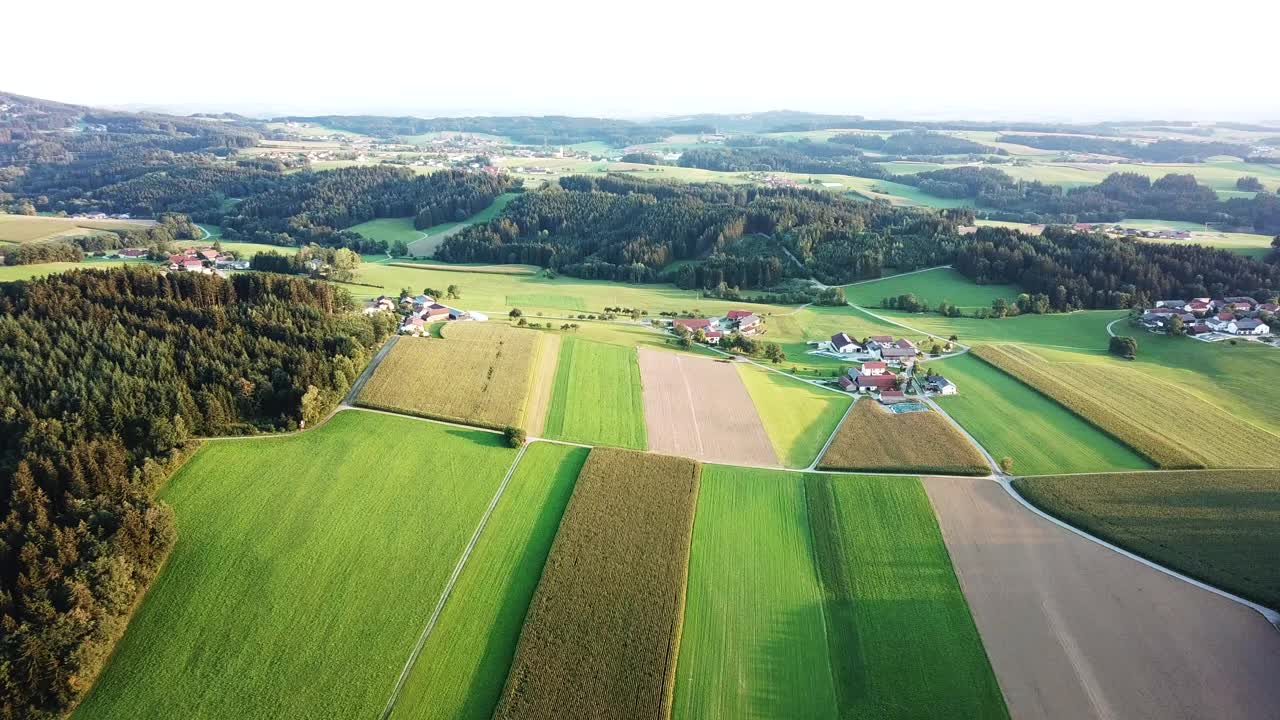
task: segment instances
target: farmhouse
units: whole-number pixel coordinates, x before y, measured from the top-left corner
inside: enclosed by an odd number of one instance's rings
[[[897,379],[893,375],[885,374],[872,376],[864,375],[859,375],[853,380],[860,392],[866,393],[874,390],[879,391],[891,390],[895,386]]]
[[[856,372],[852,369],[848,372],[851,376],[858,374],[868,376],[884,375],[887,371],[887,363],[878,361],[863,363],[860,370]]]
[[[914,364],[916,360],[917,350],[913,348],[900,348],[899,347],[886,347],[881,350],[881,356],[884,361],[897,364],[908,367]]]
[[[958,389],[955,384],[940,375],[929,374],[926,378],[925,389],[929,392],[937,393],[943,395],[953,395],[957,393]]]
[[[1226,332],[1237,335],[1263,335],[1269,333],[1270,329],[1268,325],[1257,319],[1242,319],[1232,321],[1226,325]]]
[[[908,401],[905,393],[899,390],[883,390],[880,394],[880,402],[886,405],[890,405]]]
[[[908,339],[902,338],[893,343],[893,347],[900,349],[916,349],[916,345]]]
[[[856,342],[845,333],[841,332],[831,337],[831,347],[834,352],[849,354],[859,352],[861,348]]]
[[[675,319],[672,324],[675,329],[684,328],[692,332],[701,329],[705,331],[712,328],[712,322],[708,319]]]
[[[761,318],[753,313],[737,320],[736,325],[738,331],[744,335],[753,335],[760,331]]]
[[[1258,305],[1257,301],[1250,297],[1244,296],[1235,296],[1231,297],[1227,297],[1222,300],[1217,302],[1219,309],[1233,307],[1237,310],[1242,311],[1251,311]]]
[[[724,334],[721,331],[715,330],[709,330],[704,333],[707,344],[717,345]]]
[[[850,377],[845,375],[838,378],[838,385],[843,389],[847,391],[852,391],[856,386],[855,381]]]
[[[432,303],[424,308],[420,318],[428,322],[439,320],[454,319],[450,316],[456,311],[437,303]]]
[[[118,256],[124,258],[137,258],[146,257],[148,253],[148,250],[143,248],[130,248],[126,249],[122,249],[117,252]]]
[[[420,317],[414,316],[410,316],[401,325],[400,330],[401,334],[420,335],[425,331],[425,321]]]

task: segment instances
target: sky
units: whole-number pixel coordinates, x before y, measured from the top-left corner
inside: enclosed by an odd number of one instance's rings
[[[268,0],[205,3],[71,0],[61,3],[18,2],[7,8],[0,90],[61,101],[99,106],[273,114],[561,114],[640,118],[701,112],[733,113],[785,109],[911,119],[1010,119],[1084,121],[1110,119],[1280,121],[1280,92],[1275,92],[1277,57],[1257,28],[1275,27],[1280,5],[1252,1],[1214,11],[1202,4],[1119,0],[1073,0],[1056,4],[984,0],[964,2],[725,2],[721,0],[651,0],[623,3],[574,0],[454,2],[312,1],[289,6]]]

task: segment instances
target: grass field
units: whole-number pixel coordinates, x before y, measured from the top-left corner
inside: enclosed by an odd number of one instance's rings
[[[821,469],[873,472],[899,472],[908,473],[986,475],[992,470],[977,448],[943,416],[931,410],[894,414],[873,400],[865,398],[859,401],[839,429],[832,443],[818,463]]]
[[[491,220],[515,197],[516,193],[507,193],[498,196],[490,206],[465,220],[442,223],[420,230],[414,228],[414,217],[380,218],[364,222],[347,228],[373,240],[381,240],[390,243],[400,241],[407,244],[412,255],[426,257],[431,256],[441,240],[465,226]]]
[[[941,268],[923,272],[845,286],[846,298],[852,303],[871,307],[878,306],[884,298],[913,293],[921,300],[927,300],[931,307],[935,307],[942,301],[950,302],[968,311],[981,307],[989,307],[994,299],[1001,297],[1013,301],[1021,291],[1017,287],[1006,285],[978,285],[951,268]]]
[[[561,338],[560,352],[550,404],[545,425],[545,434],[548,438],[637,449],[645,449],[646,443],[642,390],[636,351],[630,348],[582,339],[566,335]]]
[[[492,715],[502,690],[524,619],[557,529],[589,449],[535,442],[528,448],[490,518],[401,693],[392,717],[400,720],[449,717],[453,720],[488,720]]]
[[[737,369],[750,395],[779,460],[787,467],[804,468],[813,462],[851,403],[851,398],[745,363],[737,363]]]
[[[123,230],[145,228],[155,223],[151,221],[117,220],[95,220],[38,216],[15,215],[0,213],[0,242],[21,243],[56,239],[60,237],[91,235],[117,229]]]
[[[526,618],[494,720],[604,718],[662,719],[669,716],[683,615],[692,529],[699,484],[700,464],[686,459],[598,447],[590,452],[569,501]]]
[[[944,375],[959,387],[958,395],[937,397],[938,404],[970,433],[997,460],[1007,457],[1014,459],[1013,472],[1020,475],[1148,469],[1153,466],[1129,448],[1021,382],[974,357],[965,355],[926,364],[930,370]]]
[[[467,541],[515,454],[495,435],[373,413],[344,410],[321,427],[289,437],[208,442],[173,479],[162,496],[176,511],[179,538],[171,557],[133,619],[112,660],[74,717],[78,720],[107,719],[377,717],[421,629]]]
[[[957,335],[961,343],[970,344],[988,342],[1007,343],[1022,343],[1061,349],[1105,352],[1109,343],[1105,328],[1113,320],[1124,318],[1127,313],[1123,310],[1080,311],[1069,313],[1042,315],[1024,315],[1001,319],[949,318],[934,313],[911,314],[894,311],[874,310],[879,314],[917,329],[945,337]]]
[[[784,720],[837,717],[834,687],[829,665],[822,591],[815,565],[801,474],[706,464],[704,468],[692,543],[685,622],[681,641],[673,715],[676,720],[701,720],[705,718],[748,718]]]
[[[377,218],[346,228],[372,240],[380,240],[390,243],[398,240],[407,244],[423,237],[425,233],[414,228],[414,217],[401,217],[399,218]]]
[[[817,564],[824,591],[829,651],[840,718],[1008,718],[1004,701],[954,571],[929,501],[918,479],[857,476],[807,475],[805,490]]]
[[[1170,383],[1162,383],[1136,369],[1114,366],[1108,367],[1093,363],[1048,362],[1032,352],[1010,345],[977,346],[973,352],[983,360],[1020,379],[1128,445],[1163,468],[1228,467],[1280,467],[1280,438]],[[1191,417],[1199,428],[1213,429],[1207,437],[1169,432],[1170,424]]]
[[[1037,507],[1069,523],[1152,560],[1272,608],[1280,608],[1280,542],[1280,470],[1226,471],[1221,470],[1058,477],[1026,478],[1015,481],[1015,488]]]
[[[0,282],[5,282],[31,279],[76,269],[103,268],[123,265],[127,261],[107,260],[81,263],[62,262],[7,266],[0,264]]]
[[[499,429],[519,424],[523,416],[535,346],[540,341],[537,333],[514,329],[499,323],[456,323],[443,329],[443,339],[400,337],[356,398],[359,404],[368,407]]]

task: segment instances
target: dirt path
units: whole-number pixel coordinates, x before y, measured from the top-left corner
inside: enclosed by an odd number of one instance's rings
[[[353,384],[341,405],[354,405],[361,391],[369,378],[376,370],[382,361],[399,339],[398,335],[392,335],[388,339],[374,356],[361,374]]]
[[[775,467],[780,464],[754,405],[733,363],[678,353],[673,353],[641,347],[638,351],[642,382],[648,450],[710,461]]]
[[[1155,570],[1064,529],[1021,507],[999,484],[986,479],[924,478],[924,485],[934,507],[953,563],[1013,718],[1190,720],[1194,718],[1276,718],[1280,712],[1280,635],[1259,613]]]
[[[538,361],[532,369],[532,386],[529,393],[525,419],[525,425],[528,435],[537,437],[542,434],[554,384],[560,349],[560,335],[541,333]]]

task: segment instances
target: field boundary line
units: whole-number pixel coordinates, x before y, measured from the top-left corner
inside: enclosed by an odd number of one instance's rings
[[[910,271],[882,277],[852,282],[844,285],[836,285],[828,287],[838,287],[843,288],[872,283],[879,282],[896,278],[906,276],[942,269],[954,269],[951,264],[937,266]]]
[[[379,717],[383,720],[389,718],[404,686],[448,600],[454,587],[491,516],[530,444],[526,443],[520,449],[478,523],[468,543],[458,561],[444,589],[406,662],[383,711]]]
[[[807,471],[816,471],[817,466],[825,454],[852,412],[856,404],[861,400],[861,396],[855,394],[852,401],[844,414],[831,433],[826,442],[814,459],[804,470]]]
[[[1257,612],[1276,630],[1280,632],[1280,612],[1266,607],[1147,559],[1078,528],[1041,510],[1021,495],[1013,486],[1009,477],[995,479],[1012,498],[1029,511],[1074,534],[1138,562],[1144,566],[1212,593]]]
[[[957,421],[942,409],[942,407],[933,399],[926,394],[921,396],[927,404],[945,418],[969,440],[973,446],[977,448],[987,461],[992,470],[995,477],[999,478],[1005,475],[995,459],[979,441]]]
[[[373,357],[360,375],[352,385],[341,404],[350,406],[354,404],[361,390],[393,346],[397,343],[399,336],[392,334]]]

